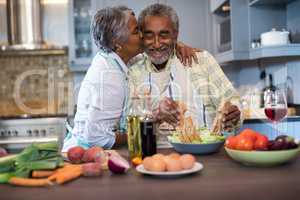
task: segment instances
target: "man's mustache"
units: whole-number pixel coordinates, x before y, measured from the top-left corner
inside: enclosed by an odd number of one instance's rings
[[[148,51],[152,53],[157,52],[164,52],[169,50],[169,47],[162,47],[158,48],[149,48]]]

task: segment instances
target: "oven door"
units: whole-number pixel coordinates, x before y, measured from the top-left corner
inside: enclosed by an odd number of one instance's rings
[[[22,150],[27,146],[33,143],[43,143],[48,142],[57,141],[59,145],[59,151],[62,147],[63,142],[66,132],[66,117],[51,117],[46,117],[34,118],[0,119],[0,146],[4,148],[9,152],[14,152],[12,153],[18,152]]]

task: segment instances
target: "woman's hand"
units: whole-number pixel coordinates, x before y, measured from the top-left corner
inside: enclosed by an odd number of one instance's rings
[[[180,60],[185,66],[189,65],[190,67],[192,64],[192,60],[194,60],[197,64],[198,62],[198,58],[197,60],[196,52],[200,52],[203,50],[199,49],[190,47],[181,42],[177,42],[176,47],[176,54],[177,56]]]

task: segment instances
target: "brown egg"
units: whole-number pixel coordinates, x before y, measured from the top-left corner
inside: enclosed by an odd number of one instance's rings
[[[151,167],[153,159],[152,157],[147,157],[145,158],[144,158],[142,163],[145,169],[150,171],[151,169]]]
[[[152,161],[150,171],[161,172],[166,170],[166,164],[163,160],[159,159],[153,159],[152,157]]]
[[[153,159],[159,159],[164,160],[164,157],[166,157],[162,154],[159,153],[152,156]]]
[[[194,156],[190,154],[185,154],[181,156],[179,160],[181,165],[183,169],[189,169],[193,168],[194,165],[196,160]]]
[[[173,159],[169,156],[164,156],[163,159],[166,164],[170,159]]]
[[[166,159],[165,159],[167,171],[175,172],[176,171],[181,171],[182,169],[181,163],[180,163],[179,159],[175,159],[170,157]]]
[[[172,153],[168,155],[170,157],[174,159],[179,159],[180,158],[180,154],[176,153]]]

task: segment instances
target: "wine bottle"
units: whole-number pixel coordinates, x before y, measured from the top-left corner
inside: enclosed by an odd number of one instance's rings
[[[269,91],[275,91],[277,89],[273,84],[273,79],[272,74],[269,74],[266,78],[266,86],[263,90],[264,97],[263,99],[265,102],[265,97],[266,99],[265,94]]]

